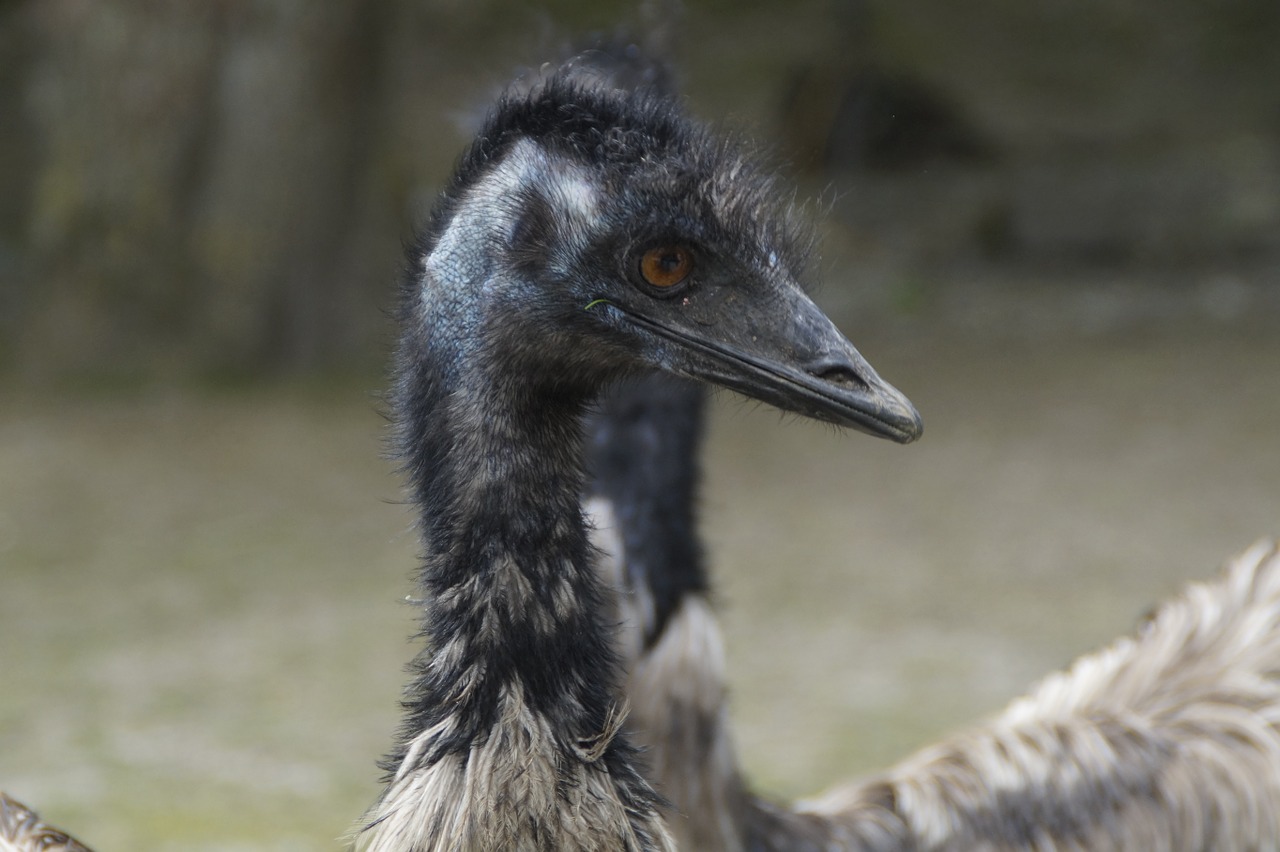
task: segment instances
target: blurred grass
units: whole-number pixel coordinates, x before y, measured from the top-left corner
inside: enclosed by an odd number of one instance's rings
[[[373,760],[388,743],[412,613],[395,602],[408,592],[413,550],[395,480],[379,456],[382,423],[369,396],[350,387],[330,392],[266,387],[237,391],[11,398],[0,425],[0,479],[6,483],[0,517],[5,592],[0,600],[0,634],[6,686],[0,705],[0,775],[6,788],[39,804],[101,848],[183,849],[330,847],[375,793]]]
[[[1023,341],[905,323],[896,334],[852,334],[873,363],[917,402],[927,421],[926,439],[908,449],[843,434],[724,398],[716,411],[708,450],[705,522],[727,630],[738,737],[753,779],[780,795],[810,794],[838,778],[885,765],[944,731],[994,709],[1051,668],[1127,629],[1149,605],[1260,535],[1280,533],[1279,342],[1269,330],[1202,324]],[[391,463],[380,458],[383,425],[368,380],[319,386],[273,385],[227,389],[141,389],[109,393],[0,390],[0,785],[101,850],[331,849],[377,792],[375,760],[390,744],[414,614],[400,602],[411,589],[414,542]]]

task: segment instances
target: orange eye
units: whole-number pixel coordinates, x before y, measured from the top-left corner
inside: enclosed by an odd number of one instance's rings
[[[691,253],[681,246],[666,245],[653,248],[645,252],[640,261],[640,272],[645,281],[652,286],[664,289],[670,288],[684,281],[692,271],[693,261]]]

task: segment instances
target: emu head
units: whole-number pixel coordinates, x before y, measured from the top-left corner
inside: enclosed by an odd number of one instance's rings
[[[605,381],[631,370],[654,368],[724,386],[781,408],[902,442],[914,441],[921,433],[920,418],[906,397],[882,380],[800,287],[808,241],[765,172],[737,145],[684,118],[676,101],[650,93],[627,93],[559,76],[500,103],[463,159],[413,257],[403,305],[409,360],[428,359],[455,373],[478,369],[515,392],[526,387],[589,398]]]

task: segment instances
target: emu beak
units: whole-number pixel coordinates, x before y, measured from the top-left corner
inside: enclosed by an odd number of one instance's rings
[[[921,437],[923,426],[920,416],[907,397],[880,377],[842,333],[797,285],[772,290],[764,300],[726,289],[708,294],[692,294],[661,316],[645,316],[623,309],[628,319],[676,345],[672,365],[677,372],[727,388],[783,409],[906,444]]]

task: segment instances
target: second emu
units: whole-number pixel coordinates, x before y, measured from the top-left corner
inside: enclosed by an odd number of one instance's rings
[[[1220,576],[1163,603],[1139,630],[1055,673],[991,720],[932,745],[890,769],[799,806],[783,806],[753,792],[742,776],[729,726],[722,637],[708,598],[710,585],[697,532],[698,466],[705,394],[695,386],[654,377],[621,387],[605,399],[590,428],[589,459],[594,474],[589,497],[605,574],[617,588],[623,652],[629,664],[630,729],[644,749],[653,785],[669,801],[668,822],[680,848],[705,852],[1061,852],[1083,850],[1186,852],[1258,852],[1280,848],[1280,556],[1275,542],[1261,542],[1234,559]]]

